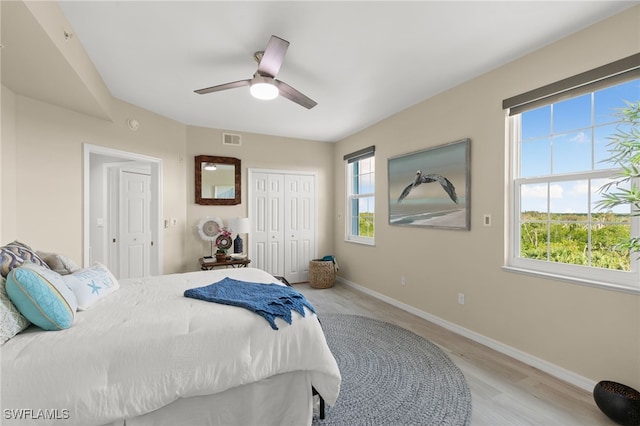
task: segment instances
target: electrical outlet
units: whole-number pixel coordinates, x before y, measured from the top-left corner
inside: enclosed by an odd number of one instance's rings
[[[463,305],[465,304],[465,297],[464,293],[458,293],[458,304]]]
[[[400,282],[401,286],[406,286],[406,279],[404,275],[402,277],[401,275]]]

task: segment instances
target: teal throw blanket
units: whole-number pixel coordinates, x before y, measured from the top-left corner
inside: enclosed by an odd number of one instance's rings
[[[201,300],[245,308],[252,311],[266,319],[274,330],[279,330],[275,323],[275,317],[281,317],[291,325],[292,319],[292,309],[304,317],[305,315],[304,306],[315,314],[315,310],[302,294],[292,288],[275,284],[266,284],[241,281],[227,277],[220,281],[203,287],[189,289],[184,292],[184,296]]]

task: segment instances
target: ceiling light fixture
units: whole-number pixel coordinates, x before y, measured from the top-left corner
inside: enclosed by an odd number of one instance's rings
[[[216,165],[213,163],[206,163],[203,165],[203,169],[209,171],[213,171],[217,169]]]
[[[264,100],[268,100],[275,99],[279,95],[279,91],[273,82],[272,78],[260,76],[255,76],[251,81],[250,92],[253,97],[259,99]]]

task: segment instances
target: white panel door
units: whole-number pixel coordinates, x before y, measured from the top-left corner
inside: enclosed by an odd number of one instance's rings
[[[269,174],[267,182],[269,190],[268,201],[268,222],[267,220],[268,245],[267,254],[268,262],[266,271],[276,276],[284,276],[284,198],[285,194],[284,189],[284,175]]]
[[[315,255],[316,212],[315,191],[315,176],[302,173],[268,172],[252,172],[250,176],[250,209],[251,231],[249,236],[251,265],[277,276],[284,276],[290,283],[308,281],[308,263]]]
[[[308,281],[308,272],[309,262],[315,255],[315,191],[314,176],[290,174],[285,176],[285,203],[287,207],[284,212],[285,220],[285,277],[290,282],[299,282]]]
[[[284,276],[284,214],[284,176],[280,174],[262,173],[255,173],[252,179],[252,187],[253,207],[250,213],[250,220],[252,220],[252,230],[250,235],[252,263],[255,262],[255,266],[277,276]]]
[[[149,175],[122,171],[120,176],[121,188],[120,215],[120,258],[119,279],[144,277],[149,275],[149,259],[151,239],[150,218],[150,183],[151,179]]]
[[[249,248],[248,252],[251,258],[252,266],[263,270],[267,270],[267,246],[268,242],[267,223],[268,213],[267,209],[268,201],[268,174],[264,173],[254,173],[251,179],[249,192],[252,199],[251,208],[249,212],[249,217],[251,221],[251,231],[249,237]]]

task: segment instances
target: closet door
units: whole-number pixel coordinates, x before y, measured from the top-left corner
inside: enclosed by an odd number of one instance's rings
[[[254,173],[252,178],[253,200],[250,216],[252,223],[252,230],[250,234],[251,245],[253,249],[250,253],[252,262],[258,268],[277,276],[284,276],[284,175],[268,173]]]
[[[285,219],[284,223],[285,231],[285,247],[284,260],[285,276],[289,282],[299,282],[308,281],[309,267],[309,262],[315,254],[315,190],[314,175],[285,175],[285,203],[286,207],[284,213]]]
[[[251,266],[264,270],[276,276],[284,276],[290,283],[308,281],[308,262],[315,257],[315,226],[316,222],[315,175],[280,172],[259,171],[250,173],[250,201],[249,215],[252,225],[249,237]]]

